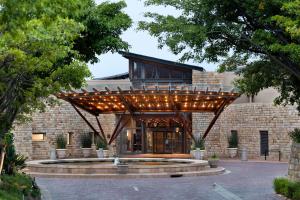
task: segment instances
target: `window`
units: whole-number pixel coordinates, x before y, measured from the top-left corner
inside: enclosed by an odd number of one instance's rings
[[[73,143],[73,132],[68,132],[67,139],[67,143],[68,145],[72,145]]]
[[[260,131],[260,151],[261,155],[269,155],[269,145],[268,140],[269,142],[268,135],[268,131]]]
[[[32,141],[45,141],[46,137],[46,134],[44,133],[32,133]]]

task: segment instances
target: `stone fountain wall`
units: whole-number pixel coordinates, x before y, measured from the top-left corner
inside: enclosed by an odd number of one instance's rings
[[[289,161],[288,176],[291,180],[300,182],[300,143],[293,143],[292,145],[290,158]]]

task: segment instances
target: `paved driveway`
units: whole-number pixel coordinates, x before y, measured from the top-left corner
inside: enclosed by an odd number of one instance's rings
[[[36,178],[37,182],[43,191],[44,199],[49,200],[117,200],[190,200],[280,200],[274,193],[272,187],[272,180],[278,176],[285,176],[287,173],[287,164],[281,163],[259,163],[251,162],[223,161],[220,164],[230,171],[229,173],[215,176],[191,177],[171,178],[121,179],[62,179]]]

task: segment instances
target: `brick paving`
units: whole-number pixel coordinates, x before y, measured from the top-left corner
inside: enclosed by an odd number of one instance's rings
[[[65,179],[37,178],[37,184],[41,187],[43,194],[45,200],[170,200],[225,200],[230,199],[224,195],[221,194],[215,190],[213,185],[216,184],[224,189],[220,190],[234,195],[238,198],[244,200],[281,200],[274,193],[272,187],[272,181],[275,177],[287,175],[287,163],[250,162],[224,161],[219,164],[231,172],[230,173],[213,176],[193,177],[171,178],[157,178],[135,179]]]

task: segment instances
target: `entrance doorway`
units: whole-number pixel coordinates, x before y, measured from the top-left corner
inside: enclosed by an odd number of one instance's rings
[[[182,123],[173,116],[159,115],[155,114],[155,118],[150,117],[153,115],[144,115],[138,120],[133,120],[129,126],[124,132],[123,134],[120,134],[120,154],[143,154],[147,153],[154,154],[182,154],[190,152],[190,143],[191,139],[185,128]]]
[[[153,132],[153,153],[183,153],[183,134],[180,132],[163,132],[159,131],[161,132]]]

